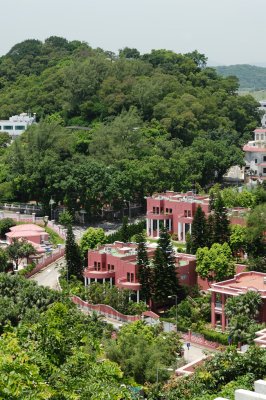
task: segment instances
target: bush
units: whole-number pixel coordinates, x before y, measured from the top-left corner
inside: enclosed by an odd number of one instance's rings
[[[30,273],[36,266],[36,265],[33,261],[32,263],[27,265],[26,267],[21,270],[18,271],[18,275],[23,276],[24,276]]]
[[[228,335],[223,333],[212,330],[205,329],[201,329],[200,332],[204,337],[207,340],[219,343],[223,345],[228,345]]]
[[[4,218],[0,220],[0,237],[3,239],[5,239],[5,236],[8,231],[9,233],[9,231],[11,227],[16,225],[16,223],[13,219],[9,218]]]

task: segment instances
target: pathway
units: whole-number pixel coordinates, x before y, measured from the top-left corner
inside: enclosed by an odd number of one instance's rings
[[[49,287],[53,289],[58,290],[58,278],[60,275],[59,270],[60,272],[60,268],[63,266],[65,258],[64,260],[63,256],[62,258],[51,264],[46,267],[36,274],[31,277],[30,279],[35,281],[40,285]]]

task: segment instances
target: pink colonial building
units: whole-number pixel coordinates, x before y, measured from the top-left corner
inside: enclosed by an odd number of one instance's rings
[[[139,303],[139,296],[141,285],[138,281],[137,250],[137,243],[130,243],[116,242],[113,244],[108,244],[100,246],[97,250],[92,250],[88,251],[88,266],[83,272],[85,285],[89,285],[93,282],[103,283],[107,282],[120,288],[128,289],[136,293],[136,299]],[[176,269],[180,284],[191,286],[195,285],[197,281],[197,276],[195,270],[196,261],[195,256],[186,254],[176,254]],[[147,249],[148,257],[152,259],[155,249],[155,245],[148,245]]]
[[[37,252],[37,254],[41,254],[45,253],[45,251],[41,245],[43,243],[48,241],[49,237],[48,233],[45,230],[45,229],[37,225],[33,224],[23,224],[21,225],[17,225],[10,228],[10,232],[6,233],[6,239],[8,244],[11,244],[14,238],[18,239],[22,239],[26,240],[34,246]]]
[[[213,327],[220,326],[224,332],[228,324],[225,313],[225,305],[228,297],[233,296],[237,296],[245,293],[249,291],[255,291],[259,293],[263,301],[258,319],[260,323],[261,322],[266,322],[266,274],[252,271],[253,272],[243,272],[238,274],[232,279],[216,283],[211,284],[211,288],[208,290],[212,293],[211,308],[211,321]]]
[[[163,226],[167,228],[170,233],[175,233],[177,236],[179,241],[185,242],[186,234],[191,231],[191,226],[197,207],[200,206],[207,216],[209,212],[209,196],[205,195],[196,195],[191,192],[187,192],[186,194],[169,191],[164,193],[156,194],[150,197],[147,197],[147,212],[146,217],[147,237],[159,237],[160,230]]]

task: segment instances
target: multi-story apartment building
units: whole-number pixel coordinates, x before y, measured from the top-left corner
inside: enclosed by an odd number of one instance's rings
[[[91,284],[92,282],[107,283],[107,282],[120,288],[128,289],[136,293],[136,299],[139,303],[139,296],[141,285],[138,280],[137,251],[137,243],[132,243],[114,242],[116,243],[103,245],[96,250],[88,250],[88,265],[83,274],[86,286]],[[197,278],[195,270],[196,260],[195,256],[191,255],[178,253],[176,256],[176,269],[180,284],[191,286],[195,285],[197,281]],[[152,258],[154,255],[156,245],[148,244],[147,249],[148,257]]]
[[[252,181],[261,180],[266,180],[266,128],[257,128],[254,132],[254,140],[247,143],[243,148],[245,155],[246,168],[245,169],[246,181],[254,180]]]
[[[159,237],[161,227],[166,227],[170,233],[175,233],[177,236],[179,241],[185,242],[186,234],[191,231],[191,226],[197,207],[201,206],[202,210],[207,214],[209,213],[209,197],[205,195],[196,195],[191,192],[187,192],[186,194],[169,191],[164,193],[156,194],[150,197],[147,197],[147,212],[146,217],[147,237]]]
[[[9,120],[0,120],[0,133],[2,132],[6,132],[14,139],[24,132],[28,127],[29,126],[35,122],[35,113],[33,117],[26,113],[21,113],[20,115],[16,115],[9,118]]]

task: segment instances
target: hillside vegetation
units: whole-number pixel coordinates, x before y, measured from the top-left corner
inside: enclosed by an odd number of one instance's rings
[[[233,76],[237,77],[239,81],[239,85],[241,90],[245,89],[249,89],[253,91],[261,90],[266,88],[266,68],[245,64],[237,64],[239,65],[223,66],[219,66],[215,67],[216,71],[221,75],[225,77]]]
[[[43,43],[37,40],[27,40],[14,46],[0,61],[0,119],[25,111],[36,112],[39,124],[32,127],[9,147],[1,146],[0,167],[0,200],[24,201],[37,200],[48,206],[51,195],[57,203],[65,203],[71,210],[83,207],[89,215],[100,215],[103,206],[107,205],[119,210],[128,201],[144,202],[144,196],[154,192],[168,189],[177,190],[205,187],[221,179],[226,170],[232,165],[243,163],[242,145],[260,121],[256,101],[250,96],[237,96],[238,82],[233,77],[223,78],[214,69],[206,67],[206,57],[196,51],[184,55],[165,50],[154,50],[141,56],[137,49],[124,48],[118,55],[98,48],[93,50],[88,44],[77,41],[68,42],[65,38],[50,37]],[[89,130],[69,129],[69,126],[89,127]]]

